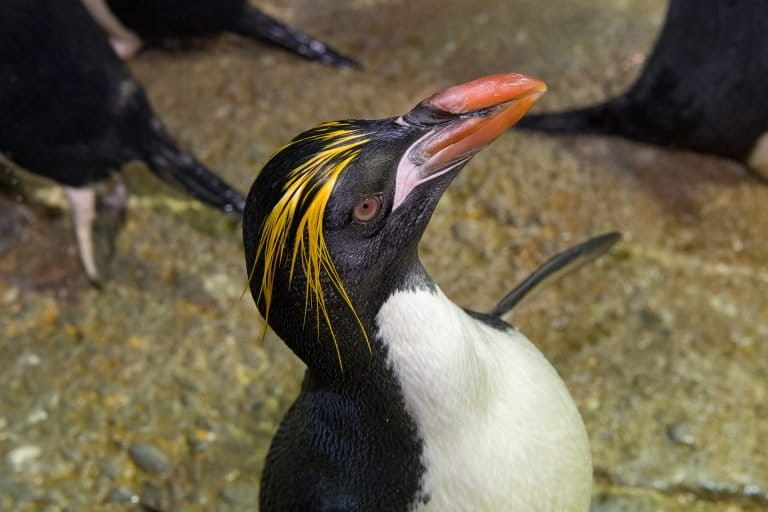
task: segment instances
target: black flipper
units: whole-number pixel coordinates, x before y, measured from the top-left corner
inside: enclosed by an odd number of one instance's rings
[[[242,14],[238,19],[235,26],[231,28],[232,31],[243,36],[269,42],[307,59],[317,61],[331,66],[357,68],[361,67],[358,62],[341,54],[332,48],[302,32],[296,30],[267,15],[254,7],[246,5]]]
[[[557,254],[551,258],[531,274],[499,301],[493,310],[489,313],[490,317],[498,319],[512,309],[530,292],[544,281],[551,281],[568,273],[595,259],[611,248],[621,237],[620,233],[610,232],[589,239],[579,244]]]
[[[165,131],[159,121],[155,119],[153,125],[154,136],[149,140],[144,148],[145,153],[142,159],[150,169],[154,173],[163,180],[183,190],[191,196],[208,205],[231,215],[236,218],[241,219],[245,204],[244,196],[231,187],[224,181],[208,169],[193,156],[182,151]]]
[[[624,94],[593,107],[561,112],[526,116],[516,124],[517,128],[556,133],[584,133],[617,135],[648,143],[709,153],[744,161],[748,159],[757,139],[768,130],[768,47],[765,40],[768,29],[768,0],[670,0],[669,9],[658,39],[636,82]]]

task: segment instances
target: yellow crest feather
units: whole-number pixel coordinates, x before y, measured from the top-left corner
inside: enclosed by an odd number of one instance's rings
[[[369,350],[372,350],[367,333],[345,289],[326,245],[323,232],[323,217],[333,189],[340,175],[360,153],[360,147],[369,141],[364,133],[342,122],[332,122],[319,125],[304,137],[296,139],[280,150],[281,151],[295,144],[308,141],[320,141],[325,143],[321,150],[290,171],[283,187],[283,194],[264,222],[249,281],[253,278],[256,264],[262,257],[264,270],[257,300],[263,297],[265,308],[265,319],[268,323],[269,315],[278,267],[290,256],[289,285],[296,270],[300,269],[306,278],[306,285],[304,319],[310,306],[314,303],[318,332],[321,315],[330,331],[340,366],[343,370],[341,353],[326,306],[321,274],[325,273],[356,319]],[[296,224],[291,255],[285,253],[291,229]]]

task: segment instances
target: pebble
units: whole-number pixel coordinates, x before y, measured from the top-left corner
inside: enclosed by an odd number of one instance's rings
[[[202,407],[200,400],[193,394],[188,392],[183,392],[180,398],[180,402],[182,406],[188,409],[197,410]]]
[[[140,498],[140,501],[143,506],[152,510],[165,511],[169,509],[171,501],[168,492],[164,489],[147,483],[142,490]]]
[[[61,493],[55,490],[48,491],[48,492],[40,498],[40,502],[41,501],[54,505],[59,505],[64,503],[65,499]]]
[[[135,443],[130,445],[128,452],[131,459],[138,468],[147,473],[154,474],[164,474],[169,472],[171,468],[171,463],[167,455],[153,445],[141,443]]]
[[[33,353],[26,353],[19,358],[19,363],[23,365],[33,366],[37,366],[41,364],[42,360],[39,356]]]
[[[9,287],[3,294],[1,302],[5,305],[10,305],[14,303],[19,299],[20,293],[19,288],[15,287]]]
[[[125,488],[115,488],[110,491],[107,495],[105,499],[105,503],[130,503],[135,504],[139,502],[139,497],[134,493],[130,490]]]
[[[258,502],[258,488],[256,483],[234,482],[224,487],[220,493],[221,497],[228,502],[234,505],[246,506],[253,505],[255,506]]]
[[[103,460],[100,465],[102,471],[106,476],[112,480],[116,480],[120,478],[123,473],[123,467],[121,462],[118,458],[114,457],[110,457]]]
[[[199,377],[201,376],[196,375],[191,372],[182,372],[182,370],[177,370],[174,374],[175,379],[184,387],[190,390],[200,392],[205,392],[205,382]]]
[[[214,431],[204,428],[196,428],[187,435],[187,442],[191,449],[197,452],[201,452],[207,450],[212,442],[216,440],[216,434]]]
[[[674,443],[686,446],[696,446],[696,439],[688,430],[684,425],[677,423],[673,424],[667,425],[666,432],[667,438]]]
[[[43,409],[36,409],[30,413],[26,419],[27,424],[34,424],[42,422],[48,419],[48,413]]]
[[[40,447],[33,445],[24,445],[11,450],[7,456],[7,459],[14,471],[19,471],[41,455],[42,451]]]

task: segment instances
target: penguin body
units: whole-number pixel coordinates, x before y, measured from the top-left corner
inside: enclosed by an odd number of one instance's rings
[[[414,510],[437,511],[455,510],[522,511],[585,511],[589,508],[592,481],[589,442],[578,411],[562,380],[537,348],[521,333],[510,326],[490,325],[470,315],[450,301],[439,289],[422,289],[397,292],[386,301],[377,318],[379,339],[387,350],[389,362],[403,391],[406,409],[414,420],[422,443],[422,453],[425,469],[422,479],[422,489],[431,499]]]
[[[108,35],[121,56],[128,57],[140,49],[142,40],[152,44],[161,44],[170,39],[209,37],[228,32],[273,44],[310,60],[316,60],[324,64],[346,67],[357,67],[359,63],[341,54],[320,41],[288,26],[250,5],[247,0],[83,0],[86,6]]]
[[[405,116],[387,120],[327,122],[295,138],[268,162],[250,190],[242,231],[253,299],[269,325],[308,367],[301,392],[281,423],[266,460],[260,491],[261,511],[386,511],[435,510],[585,512],[589,506],[592,472],[588,442],[583,423],[565,385],[547,360],[523,335],[499,317],[530,289],[530,280],[507,296],[490,315],[466,311],[451,302],[423,268],[416,253],[419,240],[443,191],[473,155],[518,120],[544,91],[543,83],[522,75],[494,75],[445,90],[421,102]],[[556,257],[544,266],[554,271],[579,259],[577,251],[564,258]],[[530,279],[543,280],[543,270]]]
[[[89,277],[96,282],[99,276],[91,255],[90,226],[95,214],[95,196],[89,186],[111,176],[122,164],[134,160],[141,160],[159,177],[208,205],[236,216],[241,214],[244,203],[243,197],[189,154],[181,151],[154,114],[142,89],[133,79],[123,63],[113,52],[100,31],[78,0],[8,0],[3,6],[0,18],[0,110],[3,114],[0,124],[0,151],[16,164],[64,186],[73,205],[81,257]]]
[[[768,3],[761,0],[742,0],[731,2],[716,0],[671,0],[665,21],[658,39],[637,80],[624,94],[596,106],[559,113],[547,113],[528,116],[518,124],[519,128],[555,133],[579,133],[617,135],[653,144],[713,154],[737,160],[748,165],[764,176],[768,176],[768,137],[761,139],[768,131],[768,96],[764,93],[768,84]]]

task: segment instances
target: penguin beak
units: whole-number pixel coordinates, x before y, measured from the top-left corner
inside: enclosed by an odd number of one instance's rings
[[[489,144],[524,116],[531,107],[546,90],[546,84],[540,80],[521,74],[500,74],[485,77],[446,89],[424,100],[407,114],[398,119],[399,123],[428,131],[408,149],[398,165],[393,210],[397,208],[416,187],[463,165],[476,153]]]

